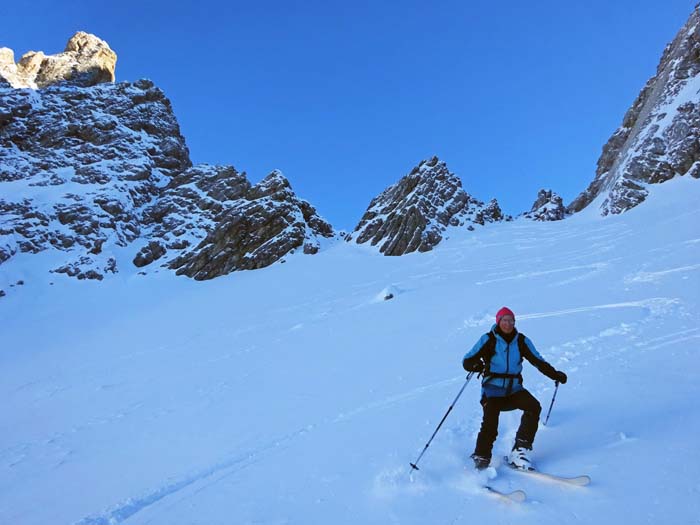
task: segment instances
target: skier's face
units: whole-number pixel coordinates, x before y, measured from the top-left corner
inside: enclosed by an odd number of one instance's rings
[[[513,316],[508,315],[504,315],[500,320],[499,327],[504,333],[509,334],[514,331],[514,325],[515,321]]]

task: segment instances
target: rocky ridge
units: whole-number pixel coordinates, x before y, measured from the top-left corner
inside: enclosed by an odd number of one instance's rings
[[[373,246],[379,245],[379,251],[385,255],[400,255],[416,251],[422,252],[429,251],[442,240],[444,231],[450,226],[463,226],[473,230],[474,226],[506,219],[495,199],[485,204],[465,192],[459,177],[449,171],[445,162],[434,157],[423,161],[408,174],[374,198],[348,240],[361,244],[369,242]]]
[[[664,51],[655,76],[650,79],[624,117],[622,124],[607,142],[598,161],[595,180],[566,208],[569,213],[578,212],[600,197],[600,210],[602,215],[621,213],[643,202],[649,193],[649,185],[664,182],[676,176],[688,175],[700,179],[700,6],[696,6],[685,25]]]
[[[62,77],[54,84],[38,89],[14,89],[7,81],[0,88],[0,265],[19,253],[58,252],[61,262],[50,270],[82,279],[102,279],[105,274],[119,271],[116,254],[126,248],[138,251],[132,262],[142,268],[158,260],[160,264],[201,280],[239,269],[261,268],[300,248],[306,253],[316,253],[322,238],[334,236],[331,226],[318,216],[310,204],[298,198],[280,172],[275,172],[255,186],[231,166],[193,165],[168,98],[148,80],[85,86],[85,75]],[[93,55],[87,54],[88,66]]]

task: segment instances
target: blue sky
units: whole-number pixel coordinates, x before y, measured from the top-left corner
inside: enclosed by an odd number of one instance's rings
[[[297,192],[337,228],[352,230],[374,196],[411,170],[422,159],[437,155],[462,179],[466,191],[483,201],[496,197],[506,213],[516,214],[530,208],[539,188],[552,188],[569,202],[592,181],[600,151],[647,80],[655,73],[662,51],[689,17],[696,0],[490,2],[468,0],[424,2],[164,2],[32,2],[32,8],[18,2],[2,2],[0,45],[14,49],[16,60],[28,50],[59,53],[75,31],[84,30],[105,39],[118,55],[117,81],[152,78],[171,100],[194,162],[231,164],[257,182],[275,168],[283,171]]]

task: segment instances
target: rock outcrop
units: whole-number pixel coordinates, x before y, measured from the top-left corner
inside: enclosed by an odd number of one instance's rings
[[[102,279],[106,274],[119,272],[117,253],[128,248],[135,266],[144,269],[155,262],[201,280],[238,270],[264,267],[300,248],[304,253],[317,253],[323,238],[335,236],[332,227],[318,216],[311,204],[298,198],[280,172],[274,172],[255,186],[231,166],[193,165],[170,102],[151,81],[91,84],[113,79],[113,68],[108,75],[101,67],[82,67],[99,63],[108,46],[92,35],[78,34],[70,40],[65,55],[31,69],[33,82],[42,89],[14,89],[13,82],[0,83],[0,265],[19,253],[38,253],[53,249],[58,255],[51,271],[82,279]],[[0,70],[6,72],[10,65],[11,53],[0,51]]]
[[[424,252],[430,250],[442,240],[444,232],[448,226],[466,226],[473,229],[473,225],[482,225],[488,222],[500,221],[505,218],[495,199],[485,204],[466,193],[459,178],[448,170],[446,163],[434,157],[429,160],[424,160],[407,175],[374,198],[349,239],[360,244],[370,242],[372,246],[379,245],[380,252],[386,255],[400,255],[416,251]]]
[[[57,270],[79,278],[95,278],[113,270],[112,254],[105,252],[105,248],[125,247],[142,235],[141,208],[158,198],[171,179],[190,167],[189,153],[168,99],[149,80],[132,83],[104,84],[88,87],[59,84],[37,91],[0,88],[0,107],[5,110],[0,129],[0,263],[18,252],[36,253],[50,248],[65,251],[67,260]]]
[[[557,194],[550,190],[541,189],[538,193],[538,195],[530,211],[523,214],[524,217],[536,221],[557,221],[566,218],[566,209],[563,203],[563,199]]]
[[[569,213],[578,212],[600,197],[600,210],[603,215],[621,213],[643,202],[649,193],[649,185],[664,182],[676,176],[688,175],[700,179],[700,6],[696,6],[686,24],[664,51],[655,76],[649,80],[623,119],[622,125],[608,141],[598,162],[595,180],[566,208]]]
[[[198,165],[189,172],[197,171],[196,177],[191,173],[174,182],[164,193],[164,198],[146,212],[150,221],[157,217],[158,225],[154,228],[152,237],[162,239],[159,257],[168,250],[184,250],[168,264],[169,268],[198,280],[210,279],[237,270],[247,270],[265,267],[300,248],[305,254],[314,254],[319,251],[321,239],[334,237],[333,227],[318,216],[315,209],[307,202],[298,198],[292,190],[288,180],[276,170],[252,188],[245,176],[228,167],[212,167],[207,170]],[[145,248],[147,254],[153,251],[152,242]],[[191,217],[197,217],[197,222],[192,222]]]
[[[64,52],[53,55],[46,55],[42,52],[31,51],[23,55],[16,65],[13,50],[6,48],[0,48],[0,86],[5,83],[15,88],[42,88],[59,83],[69,83],[73,85],[85,87],[107,82],[114,82],[117,56],[107,43],[93,35],[83,32],[77,32],[67,43]]]

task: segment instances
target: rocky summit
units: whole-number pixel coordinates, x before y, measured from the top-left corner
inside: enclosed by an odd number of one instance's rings
[[[77,32],[67,43],[64,52],[53,55],[46,55],[42,52],[31,51],[22,56],[19,62],[15,64],[13,51],[8,48],[0,48],[0,87],[3,83],[15,88],[40,88],[59,83],[67,83],[80,86],[90,86],[105,82],[114,82],[117,56],[107,43],[93,35],[83,32]]]
[[[538,195],[530,211],[523,214],[524,217],[536,221],[557,221],[566,218],[566,209],[563,203],[562,197],[550,190],[543,189],[538,192]]]
[[[170,102],[161,90],[148,80],[114,83],[114,73],[100,73],[91,66],[106,44],[91,35],[79,33],[70,40],[64,56],[51,61],[76,60],[52,77],[43,65],[32,76],[18,66],[8,76],[9,62],[4,60],[0,73],[6,82],[0,82],[0,265],[21,253],[56,252],[49,270],[81,279],[102,279],[106,274],[118,272],[126,254],[133,253],[128,263],[144,269],[154,262],[200,280],[210,278],[235,270],[265,267],[299,248],[304,253],[317,253],[322,238],[335,236],[332,227],[317,215],[313,206],[295,196],[288,181],[277,170],[255,186],[231,166],[193,165]],[[83,70],[95,73],[89,80]]]
[[[578,212],[600,197],[599,207],[603,215],[621,213],[643,202],[649,193],[648,184],[662,183],[674,177],[687,175],[700,179],[700,58],[700,6],[696,6],[686,24],[664,51],[655,76],[650,79],[624,117],[622,124],[607,142],[598,161],[595,180],[567,208],[570,213]]]
[[[442,240],[444,231],[450,226],[465,226],[470,229],[477,225],[504,220],[504,216],[495,198],[486,204],[465,193],[460,178],[449,171],[445,162],[435,157],[423,161],[399,181],[374,198],[352,234],[348,240],[361,244],[369,242],[373,246],[378,245],[383,255],[400,255],[416,251],[424,252],[430,250]]]

